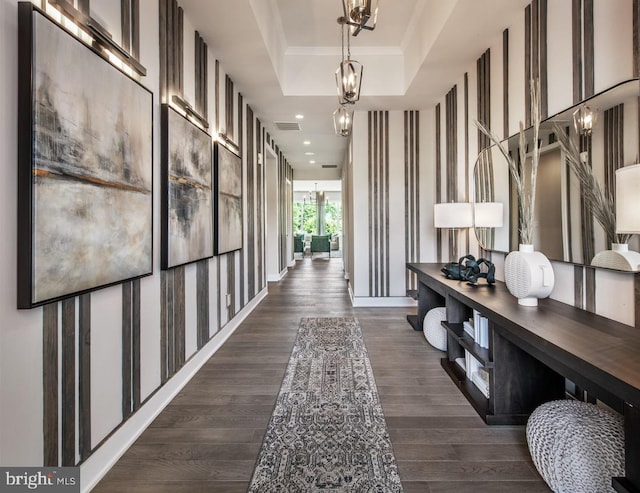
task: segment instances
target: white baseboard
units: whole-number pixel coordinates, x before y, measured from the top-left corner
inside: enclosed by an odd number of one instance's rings
[[[269,274],[267,277],[267,281],[270,282],[278,282],[284,278],[288,271],[288,268],[284,268],[279,274]]]
[[[410,297],[358,297],[354,296],[350,287],[349,291],[353,308],[354,307],[414,307],[418,304],[415,300]]]
[[[268,294],[266,287],[252,300],[222,329],[197,353],[162,387],[98,449],[80,466],[81,472],[81,492],[88,492],[92,489],[152,422],[199,370],[217,351],[235,331],[244,320]]]

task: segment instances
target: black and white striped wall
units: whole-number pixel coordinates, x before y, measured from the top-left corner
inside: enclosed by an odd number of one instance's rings
[[[16,212],[15,166],[2,166],[3,227],[6,239],[0,246],[2,283],[0,301],[3,321],[0,361],[0,416],[0,462],[4,465],[81,466],[83,490],[93,484],[222,343],[266,294],[265,247],[265,171],[258,157],[269,146],[276,149],[281,191],[293,173],[284,155],[256,117],[232,78],[216,58],[216,48],[202,38],[176,0],[146,2],[142,13],[139,0],[104,2],[78,1],[78,8],[100,18],[115,40],[132,52],[146,68],[148,75],[139,81],[154,94],[154,275],[31,310],[17,311],[15,305]],[[165,271],[160,271],[160,105],[172,94],[179,94],[210,122],[208,131],[215,138],[219,132],[237,144],[243,161],[244,217],[244,237],[242,250]],[[7,63],[17,67],[17,1],[3,0],[3,9],[0,50]],[[8,124],[0,127],[0,151],[6,163],[15,163],[15,128]],[[15,113],[16,78],[3,75],[0,81],[0,102]],[[281,245],[285,245],[286,231],[281,230]],[[284,252],[279,261],[287,263]],[[291,211],[281,210],[283,217]]]
[[[487,46],[433,107],[416,111],[379,111],[356,114],[352,144],[353,158],[345,175],[351,177],[352,235],[354,254],[348,273],[354,303],[358,305],[391,306],[409,302],[401,297],[415,288],[415,280],[403,270],[406,261],[429,261],[446,262],[466,253],[489,255],[502,273],[504,255],[481,251],[473,233],[455,233],[433,229],[433,203],[472,200],[474,168],[478,152],[488,143],[473,124],[476,119],[487,123],[496,134],[506,137],[517,133],[520,121],[530,125],[530,79],[540,79],[542,118],[555,114],[592,95],[639,74],[639,35],[640,9],[638,0],[620,0],[613,9],[607,0],[533,0],[513,20],[491,46]],[[554,261],[556,288],[552,296],[562,301],[632,325],[640,326],[640,282],[637,276]],[[602,148],[593,149],[593,156],[606,162],[609,177],[617,167],[637,162],[639,151],[619,144],[624,128],[639,133],[638,108],[631,112],[613,108],[602,116]],[[598,241],[598,227],[571,232],[587,245]],[[405,227],[392,232],[393,225],[398,223]],[[397,270],[404,271],[401,279],[394,276]],[[396,179],[404,186],[393,186]]]

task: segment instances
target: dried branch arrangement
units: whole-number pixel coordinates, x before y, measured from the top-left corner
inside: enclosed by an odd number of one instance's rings
[[[483,123],[475,121],[476,125],[491,141],[500,151],[507,161],[512,178],[514,182],[518,199],[519,224],[520,242],[524,244],[533,244],[534,216],[537,174],[540,154],[539,129],[541,119],[540,115],[539,94],[540,90],[539,81],[532,82],[531,98],[533,131],[532,163],[528,175],[525,170],[527,159],[527,142],[523,121],[520,122],[519,139],[519,159],[518,163],[511,155],[504,142]]]
[[[629,234],[616,234],[616,222],[614,197],[603,189],[600,185],[587,161],[582,159],[576,139],[570,136],[560,124],[553,122],[553,130],[557,137],[567,163],[579,181],[582,187],[581,191],[590,210],[594,217],[604,230],[609,243],[627,243],[632,235]]]

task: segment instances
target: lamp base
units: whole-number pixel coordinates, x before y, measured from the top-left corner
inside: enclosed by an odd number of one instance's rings
[[[630,272],[636,272],[640,271],[640,253],[638,252],[628,250],[628,244],[612,244],[612,249],[603,251],[596,254],[591,262],[591,266],[601,267]]]

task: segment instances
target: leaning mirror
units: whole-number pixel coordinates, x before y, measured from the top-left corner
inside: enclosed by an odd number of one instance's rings
[[[579,182],[571,171],[551,127],[556,122],[579,139],[582,158],[587,160],[600,184],[615,199],[615,170],[623,166],[637,163],[640,145],[639,106],[640,84],[637,78],[619,84],[542,122],[540,130],[541,156],[539,166],[536,198],[534,247],[552,260],[589,265],[596,254],[611,247],[608,243],[604,232],[585,203],[583,191]],[[518,249],[518,211],[507,163],[496,147],[492,146],[479,153],[474,170],[474,183],[475,203],[495,202],[503,204],[503,227],[476,227],[475,232],[481,246],[485,249],[504,253]],[[508,147],[512,155],[518,156],[518,135],[508,138]],[[590,128],[584,123],[584,106],[591,110],[595,117]],[[630,243],[630,248],[638,251],[639,243],[636,235]],[[530,143],[533,130],[529,129],[527,135]],[[574,112],[578,121],[574,126]]]

